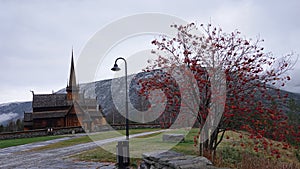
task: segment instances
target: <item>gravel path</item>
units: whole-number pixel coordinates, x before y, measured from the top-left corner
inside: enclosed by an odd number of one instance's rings
[[[0,150],[0,160],[2,156],[5,156],[10,155],[17,152],[21,152],[33,149],[34,148],[40,147],[55,143],[71,139],[85,135],[87,134],[77,134],[73,136],[68,136],[61,138],[45,141],[38,142],[26,144],[18,146],[9,147],[1,149]]]
[[[72,159],[65,158],[71,155],[95,148],[99,145],[104,144],[115,141],[123,140],[126,137],[119,137],[115,138],[108,139],[100,140],[96,142],[85,143],[72,146],[54,149],[49,150],[37,151],[25,151],[39,146],[44,145],[50,144],[56,142],[65,140],[71,138],[64,138],[58,139],[42,142],[19,146],[2,149],[0,149],[0,168],[45,168],[49,169],[56,168],[92,168],[111,169],[115,168],[114,164],[108,163],[89,162],[77,161],[72,161]],[[151,133],[162,132],[160,131],[155,131],[153,132],[149,132],[132,135],[131,137],[136,137],[144,135],[153,134]]]

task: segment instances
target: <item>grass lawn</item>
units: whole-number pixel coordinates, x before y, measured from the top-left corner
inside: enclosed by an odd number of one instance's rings
[[[59,138],[61,138],[64,136],[44,136],[42,137],[25,138],[16,139],[4,140],[0,140],[0,148],[4,148],[8,147],[21,145],[31,143],[43,141],[51,140]]]
[[[125,135],[125,130],[120,130],[116,132],[111,131],[105,132],[100,132],[96,134],[88,136],[84,136],[68,140],[63,141],[40,147],[33,149],[34,150],[40,150],[57,148],[69,146],[84,143],[90,142],[94,140],[99,140],[111,138],[120,136]],[[14,146],[23,145],[25,144],[37,142],[50,140],[65,137],[61,135],[59,136],[46,136],[40,137],[26,138],[14,139],[4,140],[0,140],[0,148],[4,148]],[[133,129],[128,133],[132,134],[136,134],[144,132],[155,131],[159,129]]]
[[[108,131],[96,133],[95,134],[91,133],[92,134],[88,136],[84,136],[72,139],[59,142],[55,143],[40,147],[35,148],[29,151],[38,151],[43,150],[52,149],[70,146],[79,144],[86,143],[94,141],[102,140],[117,137],[124,136],[125,134],[125,130],[118,130],[116,131]],[[136,134],[146,132],[155,131],[160,129],[131,129],[129,132],[130,136],[132,134]]]
[[[142,136],[135,138],[130,138],[130,146],[131,166],[135,168],[139,165],[141,158],[142,153],[149,151],[162,150],[171,149],[175,151],[190,155],[197,155],[197,148],[193,147],[194,141],[193,143],[194,136],[198,133],[198,129],[192,129],[190,133],[185,137],[185,141],[174,146],[174,143],[170,143],[162,142],[162,133],[158,133]],[[117,142],[113,142],[100,147],[95,148],[97,149],[86,151],[70,157],[79,160],[87,161],[106,162],[116,162],[116,154],[115,156],[116,146]],[[175,131],[175,133],[183,133],[180,131]]]

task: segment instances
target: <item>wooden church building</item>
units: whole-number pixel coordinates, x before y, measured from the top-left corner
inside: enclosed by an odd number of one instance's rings
[[[33,92],[32,111],[31,113],[25,112],[24,115],[24,130],[29,130],[49,128],[74,127],[78,127],[82,126],[86,131],[94,131],[101,130],[101,127],[106,125],[106,121],[102,113],[101,107],[97,103],[97,99],[84,98],[84,93],[80,93],[80,89],[78,84],[76,82],[76,78],[74,66],[73,55],[73,50],[72,52],[71,61],[70,76],[69,81],[66,88],[66,93],[40,94],[34,94]]]

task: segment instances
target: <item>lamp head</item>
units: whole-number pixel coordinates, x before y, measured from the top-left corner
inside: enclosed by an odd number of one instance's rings
[[[121,70],[116,63],[115,63],[113,67],[113,68],[110,69],[113,71],[117,71]]]

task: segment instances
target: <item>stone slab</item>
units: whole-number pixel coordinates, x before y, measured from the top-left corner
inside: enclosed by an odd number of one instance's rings
[[[141,167],[140,165],[140,169],[222,169],[212,165],[212,162],[206,158],[201,156],[197,156],[185,155],[184,154],[169,150],[170,151],[159,151],[144,153],[143,156],[143,161]]]
[[[162,140],[165,142],[184,142],[184,135],[182,134],[163,134]]]

